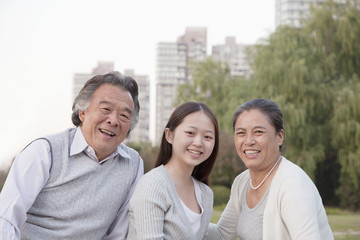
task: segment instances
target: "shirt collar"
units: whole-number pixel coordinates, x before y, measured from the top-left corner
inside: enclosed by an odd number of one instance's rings
[[[87,143],[80,127],[77,127],[70,150],[70,156],[73,156],[82,152],[83,152],[87,155],[94,160],[98,161],[97,157],[96,157],[94,149]],[[103,160],[99,163],[101,163],[117,155],[119,155],[124,158],[130,158],[130,155],[121,147],[121,143],[114,151],[113,153],[112,153]]]

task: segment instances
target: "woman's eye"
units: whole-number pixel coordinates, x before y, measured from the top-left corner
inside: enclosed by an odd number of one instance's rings
[[[211,136],[206,136],[204,137],[208,140],[212,140],[214,138]]]
[[[189,134],[187,135],[194,135],[194,132],[189,131],[185,133]]]

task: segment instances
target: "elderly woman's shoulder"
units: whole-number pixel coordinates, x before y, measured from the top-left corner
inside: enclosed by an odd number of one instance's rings
[[[276,175],[273,181],[279,182],[278,181],[289,184],[293,184],[293,186],[297,183],[303,185],[308,185],[306,184],[314,185],[313,181],[311,179],[303,169],[294,163],[290,161],[283,157],[282,161],[276,173]]]

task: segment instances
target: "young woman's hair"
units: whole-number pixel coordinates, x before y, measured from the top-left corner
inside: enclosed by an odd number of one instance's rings
[[[281,130],[285,130],[284,126],[284,122],[283,115],[278,105],[274,102],[270,100],[261,98],[257,98],[259,99],[254,99],[247,102],[238,107],[233,116],[233,130],[235,130],[235,125],[238,118],[244,111],[257,110],[258,110],[267,116],[268,116],[269,123],[274,127],[276,133],[280,133]],[[283,145],[279,145],[279,150],[281,151]]]
[[[167,128],[172,132],[181,124],[185,117],[192,113],[201,111],[207,115],[213,123],[215,130],[215,142],[213,150],[210,156],[203,162],[195,167],[193,171],[192,176],[198,180],[208,185],[209,185],[209,176],[211,172],[215,162],[218,153],[219,143],[219,129],[217,120],[215,116],[208,106],[203,103],[193,102],[188,102],[183,104],[176,108],[170,117],[167,124],[165,128]],[[165,164],[169,161],[172,155],[172,146],[166,139],[164,130],[162,137],[160,146],[155,164],[155,167]]]

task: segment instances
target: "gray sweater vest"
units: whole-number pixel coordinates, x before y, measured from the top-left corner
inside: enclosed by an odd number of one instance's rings
[[[27,219],[21,231],[21,239],[82,239],[86,240],[93,239],[99,240],[105,236],[114,220],[118,212],[124,204],[129,191],[136,178],[139,165],[141,159],[136,151],[121,144],[119,147],[123,148],[131,157],[130,159],[121,157],[120,155],[101,164],[89,159],[83,152],[74,156],[70,156],[70,147],[74,137],[75,129],[69,129],[62,133],[50,136],[45,138],[50,144],[52,158],[52,164],[48,181],[38,195],[33,205],[27,213]]]

